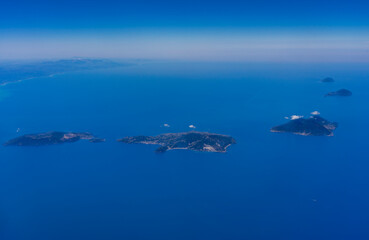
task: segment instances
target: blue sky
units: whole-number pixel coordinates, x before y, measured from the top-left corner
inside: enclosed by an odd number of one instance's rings
[[[91,57],[154,58],[249,60],[269,60],[278,59],[278,54],[291,61],[303,58],[316,58],[320,52],[324,60],[359,61],[365,60],[368,49],[369,15],[368,17],[369,2],[357,0],[345,1],[292,1],[288,0],[274,1],[238,1],[234,0],[222,1],[191,1],[150,1],[146,0],[120,1],[109,0],[101,1],[42,0],[26,1],[2,1],[0,12],[0,44],[1,58],[40,58],[65,57],[79,55]],[[268,56],[267,52],[273,52],[274,56]],[[128,50],[121,45],[129,46]],[[193,50],[193,55],[189,54]]]
[[[2,1],[0,12],[0,28],[5,29],[15,28],[22,29],[103,29],[142,28],[155,27],[174,28],[183,27],[187,28],[216,27],[349,27],[369,27],[368,11],[369,7],[369,2],[363,0],[339,1],[326,0],[322,1],[313,0],[309,1],[303,0],[296,1],[286,0],[273,1],[263,0],[254,1],[240,0],[189,0],[183,1],[170,0],[140,0],[122,1],[108,0],[90,1],[80,0],[76,1],[66,0],[57,0],[49,1],[41,0],[25,1],[14,0],[10,1]]]

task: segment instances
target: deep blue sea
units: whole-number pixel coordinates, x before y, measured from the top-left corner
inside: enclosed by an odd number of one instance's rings
[[[82,141],[71,144],[37,147],[0,147],[0,240],[108,240],[112,239],[163,240],[239,240],[249,239],[254,240],[369,239],[369,66],[362,64],[294,64],[166,62],[162,61],[115,69],[67,73],[48,78],[38,78],[0,87],[0,143],[24,134],[51,131],[88,131],[108,141],[104,143],[94,144]],[[124,136],[155,135],[163,133],[188,131],[191,124],[196,125],[196,130],[232,135],[238,144],[230,146],[227,153],[209,153],[175,150],[160,154],[153,152],[158,146],[146,145],[126,145],[115,140]],[[295,114],[307,116],[317,109],[323,118],[340,123],[333,137],[309,137],[268,132],[270,128],[286,122],[285,117]],[[324,98],[324,93],[347,87],[354,95],[346,98]],[[336,83],[319,83],[320,78],[335,77]],[[170,124],[170,128],[163,127],[164,123]]]

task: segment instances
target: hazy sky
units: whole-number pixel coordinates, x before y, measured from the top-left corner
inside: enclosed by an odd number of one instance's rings
[[[309,1],[238,1],[234,0],[222,1],[173,1],[150,1],[146,0],[120,1],[107,0],[103,1],[73,1],[69,0],[37,1],[3,1],[0,11],[0,59],[56,58],[77,56],[86,57],[99,57],[132,58],[232,61],[244,60],[249,61],[310,61],[369,62],[369,16],[367,12],[369,5],[369,1],[319,1],[315,0]]]

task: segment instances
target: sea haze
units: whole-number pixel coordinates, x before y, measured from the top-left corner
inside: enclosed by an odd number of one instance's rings
[[[369,69],[365,64],[280,64],[168,62],[162,61],[114,68],[74,72],[36,78],[2,86],[0,90],[1,125],[0,130],[0,143],[24,134],[51,131],[89,132],[108,140],[104,143],[94,144],[83,141],[71,144],[39,147],[0,147],[0,239],[12,240],[21,239],[53,240],[96,239],[156,239],[160,240],[247,239],[337,239],[369,239],[368,155],[369,89],[368,77]],[[157,146],[149,145],[126,145],[115,140],[127,136],[150,135],[191,130],[188,125],[194,125],[196,130],[231,135],[238,143],[229,147],[227,153],[210,153],[176,150],[160,154],[154,152]],[[334,137],[309,137],[270,132],[270,128],[286,122],[284,118],[295,114],[307,116],[314,111],[319,111],[322,117],[339,124]],[[325,93],[346,88],[354,93],[348,98],[324,98]],[[335,83],[320,83],[324,77],[334,77]]]

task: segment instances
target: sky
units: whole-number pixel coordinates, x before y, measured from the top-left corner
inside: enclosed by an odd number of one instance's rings
[[[0,10],[0,59],[64,58],[76,56],[87,57],[202,60],[223,61],[308,61],[369,62],[369,2],[360,0],[342,1],[330,1],[305,0],[295,1],[286,0],[274,1],[269,0],[253,1],[223,0],[151,1],[146,0],[122,1],[109,0],[89,1],[54,0],[52,1],[36,0],[31,1],[14,0],[2,2]]]

